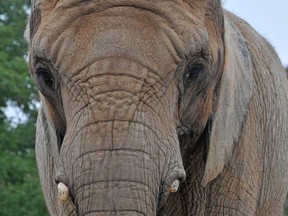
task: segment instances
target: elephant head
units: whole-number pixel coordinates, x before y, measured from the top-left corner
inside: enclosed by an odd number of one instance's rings
[[[156,215],[165,204],[170,192],[177,192],[178,182],[183,182],[186,176],[183,164],[190,164],[186,160],[201,139],[209,140],[205,143],[202,159],[206,164],[200,176],[203,187],[219,175],[228,161],[233,149],[234,143],[238,141],[251,96],[253,79],[251,62],[245,42],[241,34],[227,17],[227,13],[221,7],[220,0],[173,0],[169,1],[117,0],[82,1],[78,0],[34,0],[32,4],[29,32],[30,70],[41,95],[41,106],[38,117],[36,151],[41,181],[49,211],[53,215],[77,214],[82,215]],[[57,200],[57,183],[69,191],[69,201]]]

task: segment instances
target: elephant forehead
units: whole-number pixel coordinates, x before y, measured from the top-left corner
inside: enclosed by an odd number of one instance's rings
[[[169,6],[163,11],[156,14],[156,10],[140,9],[136,7],[120,6],[122,7],[113,7],[100,12],[92,12],[87,9],[80,10],[79,8],[63,9],[63,7],[57,8],[47,18],[40,27],[33,42],[33,54],[39,57],[46,58],[52,62],[57,70],[61,73],[68,73],[72,75],[76,74],[84,68],[92,64],[99,59],[114,57],[119,57],[138,62],[156,71],[165,73],[169,69],[176,65],[188,54],[186,50],[192,50],[204,43],[202,41],[205,36],[205,31],[195,30],[195,22],[191,22],[192,17],[186,13],[181,14],[178,7],[179,14],[176,17],[177,6],[174,10],[174,17],[169,14]],[[182,18],[175,23],[178,17]]]

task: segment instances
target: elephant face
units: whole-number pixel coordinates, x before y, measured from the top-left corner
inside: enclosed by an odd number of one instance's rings
[[[38,127],[37,158],[42,185],[46,186],[44,190],[47,202],[55,197],[55,189],[47,188],[44,181],[61,182],[68,187],[71,204],[78,215],[109,215],[113,212],[117,215],[156,215],[172,190],[174,183],[185,179],[182,157],[186,157],[183,149],[192,148],[202,133],[213,111],[213,104],[216,99],[216,86],[223,70],[223,16],[220,5],[206,1],[130,1],[53,1],[43,0],[32,4],[33,9],[30,24],[30,69],[40,93],[42,104],[40,120],[43,130]],[[51,215],[66,209],[55,210],[48,204]],[[48,184],[57,188],[55,183]]]

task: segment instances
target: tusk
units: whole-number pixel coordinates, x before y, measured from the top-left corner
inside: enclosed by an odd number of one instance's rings
[[[180,182],[178,179],[174,181],[169,189],[170,194],[171,193],[173,193],[177,192],[178,189],[180,184]]]
[[[58,184],[58,196],[61,201],[67,201],[69,197],[69,191],[67,186],[61,182]]]

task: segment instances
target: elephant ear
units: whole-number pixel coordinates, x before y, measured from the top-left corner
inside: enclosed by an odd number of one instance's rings
[[[210,142],[208,148],[206,165],[202,181],[202,185],[204,186],[218,176],[223,170],[225,165],[231,160],[234,144],[238,142],[240,137],[242,127],[245,122],[248,111],[249,102],[252,95],[253,71],[249,52],[244,38],[241,33],[227,15],[224,15],[225,29],[225,55],[224,70],[220,82],[220,88],[218,94],[218,98],[216,110],[213,118],[212,127],[210,135]]]

